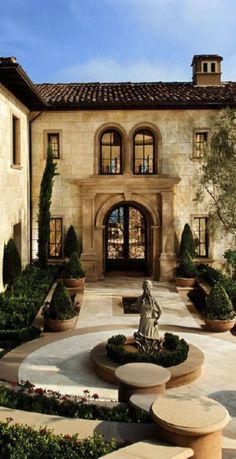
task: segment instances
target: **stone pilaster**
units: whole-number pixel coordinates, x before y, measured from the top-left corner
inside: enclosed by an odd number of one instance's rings
[[[165,191],[161,192],[162,200],[162,252],[160,258],[160,281],[168,281],[174,279],[174,269],[176,261],[176,255],[174,251],[174,239],[175,235],[174,230],[174,215],[173,211],[174,203],[174,194],[173,190],[169,191]]]

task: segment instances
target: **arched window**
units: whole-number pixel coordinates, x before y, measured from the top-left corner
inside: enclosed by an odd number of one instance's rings
[[[121,137],[119,133],[115,130],[106,130],[102,135],[100,139],[100,173],[105,175],[122,174],[122,146]]]
[[[152,132],[146,129],[143,129],[136,132],[134,136],[134,147],[133,166],[133,170],[134,174],[156,174],[155,155],[155,141],[154,136]]]

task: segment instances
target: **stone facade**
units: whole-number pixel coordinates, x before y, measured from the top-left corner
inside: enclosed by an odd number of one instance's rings
[[[209,216],[209,203],[197,204],[193,202],[197,181],[198,160],[193,159],[194,137],[195,130],[212,130],[219,110],[104,110],[76,111],[52,111],[42,113],[32,125],[33,163],[33,242],[34,254],[37,249],[36,243],[37,237],[36,220],[40,181],[44,169],[47,146],[45,141],[47,132],[60,132],[61,156],[57,161],[59,175],[55,179],[51,212],[53,216],[63,218],[64,232],[72,224],[82,237],[83,245],[82,261],[89,279],[102,279],[104,275],[105,221],[107,213],[116,204],[127,202],[139,206],[146,215],[150,227],[148,244],[149,248],[148,259],[149,271],[155,279],[173,279],[173,269],[176,263],[176,254],[180,237],[184,224],[191,221],[193,216]],[[158,159],[158,174],[147,176],[143,175],[137,176],[132,173],[132,145],[134,132],[140,128],[150,129],[155,136]],[[124,171],[121,176],[99,176],[99,139],[105,129],[116,129],[122,137]],[[225,247],[217,243],[215,234],[211,233],[209,237],[209,259],[220,260]]]
[[[29,110],[12,95],[4,86],[0,84],[0,185],[0,194],[1,198],[0,203],[1,214],[0,223],[0,266],[2,266],[4,245],[9,239],[13,237],[21,254],[22,263],[24,264],[29,261],[29,123],[28,125]],[[12,150],[13,134],[12,130],[13,116],[19,125],[17,152],[17,164],[13,164]],[[0,274],[0,290],[3,288],[2,283],[2,277]]]

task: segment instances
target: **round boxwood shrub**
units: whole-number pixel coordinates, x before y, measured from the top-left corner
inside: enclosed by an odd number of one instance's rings
[[[224,288],[220,283],[216,283],[212,288],[207,298],[206,303],[206,317],[209,319],[226,320],[230,320],[234,318],[235,314],[232,303],[229,297]]]
[[[70,319],[74,317],[77,313],[77,311],[74,305],[71,300],[69,295],[62,281],[59,281],[53,293],[52,298],[50,302],[45,304],[43,308],[43,315],[45,319],[62,320]]]
[[[192,259],[188,251],[186,249],[182,254],[180,260],[179,266],[176,269],[176,276],[178,277],[191,278],[196,277],[197,273],[197,270],[193,263]]]
[[[77,252],[73,252],[70,256],[69,262],[66,264],[65,271],[65,277],[68,278],[78,279],[85,276],[85,273],[82,267],[82,265],[79,259],[78,254]]]
[[[180,339],[177,335],[174,335],[170,333],[165,333],[164,338],[163,344],[163,348],[160,353],[156,353],[148,354],[142,351],[132,352],[127,351],[125,347],[126,335],[115,335],[109,339],[106,345],[107,356],[113,361],[122,364],[134,362],[144,362],[153,363],[164,367],[168,367],[177,365],[186,360],[188,353],[189,347],[187,343],[184,339]]]

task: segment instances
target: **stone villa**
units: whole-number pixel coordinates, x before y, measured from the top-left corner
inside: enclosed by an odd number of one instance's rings
[[[219,240],[219,229],[212,224],[208,201],[200,204],[193,201],[196,188],[199,159],[203,153],[204,144],[213,131],[217,116],[223,107],[236,107],[236,82],[221,82],[221,57],[217,55],[194,55],[192,63],[192,82],[106,83],[34,84],[15,58],[0,58],[0,206],[1,210],[0,229],[0,287],[4,243],[12,236],[15,240],[24,264],[37,254],[37,211],[40,182],[45,165],[48,143],[52,145],[59,173],[54,182],[51,217],[49,260],[63,260],[63,241],[66,230],[72,223],[82,240],[82,260],[88,279],[101,280],[107,271],[130,271],[139,270],[147,273],[155,279],[168,280],[173,277],[179,238],[185,223],[189,222],[200,243],[198,249],[199,259],[211,262],[219,262],[226,247]]]

